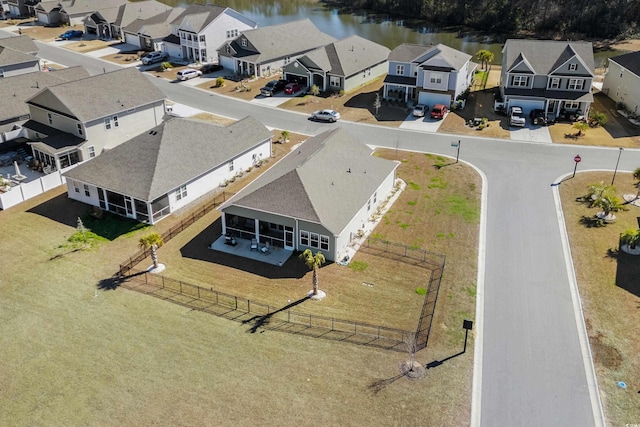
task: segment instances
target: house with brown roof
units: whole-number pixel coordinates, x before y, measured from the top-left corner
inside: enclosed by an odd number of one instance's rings
[[[64,173],[67,183],[69,198],[98,207],[103,210],[151,224],[156,223],[178,209],[220,188],[220,184],[246,172],[271,155],[272,133],[255,118],[248,117],[226,127],[192,119],[174,118],[136,136],[107,152]]]
[[[298,82],[308,87],[315,85],[322,91],[351,91],[387,73],[389,49],[379,44],[355,35],[316,49],[294,60],[285,66],[283,72],[285,80]]]
[[[297,58],[313,50],[327,45],[336,41],[333,37],[320,31],[309,19],[292,22],[244,31],[239,34],[229,34],[230,38],[218,51],[220,64],[226,68],[232,70],[236,73],[249,76],[267,76],[280,70]]]
[[[110,149],[138,134],[160,124],[165,116],[164,94],[134,67],[93,76],[44,88],[27,100],[30,118],[24,125],[29,139],[34,158],[51,170],[59,170],[99,155],[105,150]]]
[[[288,154],[220,207],[222,214],[222,235],[232,235],[244,239],[254,239],[260,244],[267,244],[288,251],[320,250],[328,260],[338,260],[344,253],[350,241],[388,200],[394,190],[397,162],[386,160],[372,155],[372,151],[342,128],[335,128],[310,138]]]

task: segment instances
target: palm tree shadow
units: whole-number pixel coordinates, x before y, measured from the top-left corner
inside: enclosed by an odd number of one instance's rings
[[[103,279],[98,282],[97,287],[100,290],[116,290],[119,286],[130,278],[142,275],[146,273],[146,271],[141,271],[136,273],[125,276],[118,273],[109,278]]]
[[[252,333],[256,333],[261,327],[265,327],[269,324],[271,317],[277,313],[285,311],[300,304],[309,299],[310,299],[310,295],[304,297],[285,306],[277,310],[264,315],[258,315],[254,316],[249,319],[242,321],[242,324],[252,324],[248,331],[248,332]]]
[[[604,227],[607,223],[603,220],[594,215],[589,217],[590,216],[583,215],[580,219],[580,223],[588,228]]]
[[[375,395],[397,380],[405,376],[407,373],[401,373],[397,375],[389,378],[373,381],[367,388],[372,391]]]

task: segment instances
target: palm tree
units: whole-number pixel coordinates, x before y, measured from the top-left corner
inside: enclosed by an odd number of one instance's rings
[[[573,124],[573,128],[577,129],[578,131],[577,136],[581,136],[585,133],[588,128],[589,130],[589,124],[583,121],[578,121]]]
[[[494,59],[494,54],[488,50],[482,49],[476,53],[476,58],[480,61],[482,65],[485,70],[488,68],[488,64],[492,62]]]
[[[139,246],[151,250],[151,256],[153,263],[154,268],[157,269],[159,266],[157,254],[157,249],[164,244],[162,237],[159,233],[153,232],[149,234],[140,238],[139,242]]]
[[[600,197],[594,201],[593,205],[602,209],[602,212],[598,213],[596,217],[606,220],[614,220],[616,215],[612,215],[612,212],[616,212],[621,210],[625,207],[623,207],[621,199],[617,196],[612,188],[602,193]]]
[[[595,202],[604,194],[609,191],[614,191],[614,188],[610,185],[605,184],[604,181],[599,181],[601,182],[590,184],[588,187],[588,191],[585,197],[590,203],[590,207],[595,206]]]
[[[317,271],[320,266],[325,263],[325,256],[318,250],[314,256],[311,249],[307,249],[299,255],[299,258],[303,260],[308,268],[313,271],[313,295],[318,295],[318,278]]]
[[[621,243],[627,245],[631,249],[636,249],[636,247],[640,241],[640,229],[629,229],[622,234],[621,239]]]
[[[636,169],[635,169],[633,173],[633,177],[636,181],[636,186],[638,190],[636,197],[636,199],[640,198],[640,167]]]

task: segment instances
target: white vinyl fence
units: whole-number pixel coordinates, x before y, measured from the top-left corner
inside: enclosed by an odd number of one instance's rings
[[[66,179],[62,175],[61,171],[55,171],[46,175],[45,175],[38,179],[25,183],[14,186],[8,191],[0,194],[0,209],[5,210],[31,198],[35,197],[43,193],[66,183]],[[63,170],[65,172],[76,166],[74,165]]]

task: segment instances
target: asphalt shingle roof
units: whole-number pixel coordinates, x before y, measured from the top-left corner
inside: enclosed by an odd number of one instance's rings
[[[240,154],[261,144],[272,136],[271,132],[255,118],[249,117],[226,127],[221,127],[208,123],[190,119],[174,118],[106,152],[66,173],[67,177],[96,185],[121,194],[125,194],[144,201],[152,201],[226,163]]]
[[[0,67],[5,67],[13,65],[24,64],[32,62],[38,62],[40,59],[34,56],[11,48],[5,47],[0,46]]]
[[[610,58],[609,60],[616,63],[638,76],[640,76],[640,51],[638,52],[633,52]]]
[[[150,104],[164,99],[164,94],[157,88],[142,74],[136,68],[126,68],[120,70],[88,77],[83,79],[46,88],[31,98],[27,102],[49,108],[63,114],[71,115],[84,123],[120,112]]]
[[[388,57],[389,61],[404,62],[411,62],[420,56],[433,47],[433,46],[418,45],[418,44],[403,43],[395,48],[391,51]]]
[[[114,23],[123,28],[138,19],[148,19],[173,9],[172,7],[164,4],[156,0],[143,0],[145,1],[129,2],[119,7],[118,11],[118,15]]]
[[[354,139],[345,129],[337,128],[322,133],[304,142],[226,203],[223,207],[233,205],[319,223],[336,235],[340,234],[380,185],[383,180],[396,169],[398,163],[371,156],[372,151],[365,145]]]
[[[231,43],[232,48],[238,53],[234,56],[256,63],[266,62],[292,55],[304,53],[316,48],[335,42],[335,38],[322,32],[309,19],[302,20],[245,31]],[[241,43],[241,39],[247,39],[248,45],[245,49]]]
[[[38,52],[38,48],[33,41],[28,35],[23,35],[21,36],[12,37],[4,38],[0,38],[0,47],[4,47],[12,49],[27,54],[33,54]]]
[[[503,54],[505,58],[506,70],[502,71],[508,71],[520,62],[524,57],[533,69],[536,74],[543,75],[548,75],[558,67],[575,55],[581,59],[592,74],[594,73],[594,68],[593,47],[591,42],[577,41],[528,40],[514,39],[508,39],[503,49]]]

